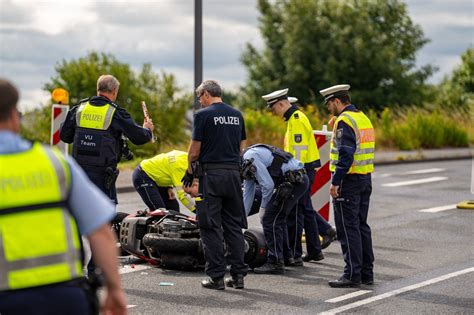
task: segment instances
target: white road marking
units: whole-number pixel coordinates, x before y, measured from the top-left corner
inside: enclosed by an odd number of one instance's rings
[[[362,300],[358,301],[339,307],[320,313],[318,314],[325,315],[336,314],[342,312],[365,305],[374,302],[384,299],[406,292],[410,291],[439,282],[467,273],[474,272],[474,267],[470,267],[459,271],[454,272],[422,282],[391,291]]]
[[[365,293],[373,292],[370,290],[359,290],[345,295],[330,299],[325,301],[325,302],[330,303],[337,303],[341,301],[362,295],[367,294]]]
[[[138,306],[136,305],[127,305],[127,309],[132,308]]]
[[[457,205],[455,204],[451,205],[449,205],[436,207],[425,209],[419,210],[419,212],[437,213],[438,212],[455,209],[457,208]]]
[[[434,182],[446,180],[449,179],[446,177],[431,177],[422,179],[408,181],[396,182],[392,183],[382,184],[382,186],[387,187],[396,187],[403,186],[420,184]]]
[[[443,168],[431,168],[429,169],[424,169],[412,171],[409,171],[402,174],[406,174],[411,175],[416,174],[422,174],[433,173],[442,172],[446,170]]]
[[[134,265],[134,267],[133,267],[130,265],[125,265],[119,269],[119,274],[124,274],[139,271],[141,271],[152,268],[152,266],[148,265]]]

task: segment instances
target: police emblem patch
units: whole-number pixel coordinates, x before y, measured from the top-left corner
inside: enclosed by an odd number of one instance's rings
[[[298,143],[302,142],[302,134],[295,134],[294,137],[295,142]]]
[[[336,134],[336,138],[342,138],[343,133],[343,129],[341,128],[342,129],[337,129]]]

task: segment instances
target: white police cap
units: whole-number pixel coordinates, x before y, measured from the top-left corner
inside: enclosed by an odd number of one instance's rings
[[[288,92],[288,88],[285,89],[279,90],[278,90],[266,95],[262,96],[262,97],[267,103],[267,107],[270,108],[276,103],[281,100],[287,100],[288,98],[287,94]]]
[[[327,102],[331,99],[335,97],[344,96],[349,94],[348,90],[350,89],[350,85],[346,84],[340,84],[342,85],[337,85],[321,90],[320,89],[320,94],[325,98],[325,102]]]
[[[288,97],[288,101],[291,103],[296,103],[298,100],[298,98],[294,97]]]

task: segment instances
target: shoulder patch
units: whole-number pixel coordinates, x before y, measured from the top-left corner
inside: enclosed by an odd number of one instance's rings
[[[343,133],[343,129],[341,128],[342,129],[337,129],[336,134],[336,138],[340,139],[341,137],[342,139]]]
[[[295,134],[294,137],[294,141],[297,143],[301,143],[302,141],[302,134]]]

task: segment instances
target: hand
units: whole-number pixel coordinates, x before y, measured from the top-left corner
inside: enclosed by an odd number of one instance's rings
[[[338,197],[339,195],[339,186],[336,186],[331,184],[330,189],[330,195],[334,198]]]
[[[175,192],[174,194],[174,189],[171,187],[170,186],[167,190],[169,199],[172,200],[176,199]]]
[[[154,123],[153,125],[152,119],[148,118],[146,118],[144,119],[143,128],[146,128],[153,132],[154,128]]]
[[[335,122],[337,118],[338,117],[333,116],[333,118],[332,116],[328,123],[328,125],[331,131],[332,130],[333,130]]]
[[[122,289],[111,289],[107,288],[106,293],[106,297],[104,303],[101,307],[101,314],[114,314],[123,315],[127,314],[127,303],[125,295]]]
[[[194,177],[195,176],[187,171],[181,180],[181,183],[182,181],[184,187],[191,187],[193,183]]]

